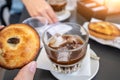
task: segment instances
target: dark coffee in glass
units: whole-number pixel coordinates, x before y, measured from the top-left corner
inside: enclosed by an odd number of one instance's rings
[[[48,0],[48,2],[55,12],[59,12],[65,9],[66,3],[67,5],[67,0]]]
[[[53,66],[56,72],[57,71],[63,73],[69,73],[77,71],[80,67],[81,63],[83,59],[86,54],[87,45],[88,41],[88,34],[86,30],[84,28],[77,24],[71,23],[61,23],[54,25],[50,28],[45,31],[43,35],[43,41],[45,48],[46,51],[49,59],[50,59],[53,64]]]

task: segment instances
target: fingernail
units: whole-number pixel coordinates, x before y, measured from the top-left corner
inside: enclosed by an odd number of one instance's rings
[[[3,27],[4,27],[4,25],[0,25]]]
[[[6,27],[4,25],[0,25],[0,28]]]
[[[36,71],[36,67],[37,65],[35,61],[31,62],[30,65],[29,70],[34,73]]]

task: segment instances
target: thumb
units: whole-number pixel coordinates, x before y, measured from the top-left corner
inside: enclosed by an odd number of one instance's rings
[[[36,67],[37,65],[35,61],[33,61],[31,62],[25,66],[19,71],[17,75],[14,79],[15,80],[33,80],[36,70]]]
[[[0,28],[1,29],[5,26],[3,25],[1,25]]]

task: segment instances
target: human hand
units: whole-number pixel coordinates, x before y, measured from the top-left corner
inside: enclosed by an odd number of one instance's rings
[[[47,0],[34,0],[36,1],[32,0],[22,0],[28,11],[31,17],[32,15],[32,17],[41,16],[46,17],[48,19],[49,23],[54,23],[58,21],[57,17],[55,13],[51,7],[46,1]]]
[[[1,29],[5,26],[0,26],[0,30]]]
[[[14,79],[15,80],[33,80],[36,70],[36,67],[37,65],[35,61],[33,61],[31,62],[25,66],[19,71],[17,75]]]

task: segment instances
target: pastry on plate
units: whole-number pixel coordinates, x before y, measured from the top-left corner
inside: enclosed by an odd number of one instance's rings
[[[6,69],[14,69],[23,67],[25,65],[31,61],[35,59],[35,58],[39,52],[40,46],[40,39],[39,35],[36,31],[35,29],[34,29],[30,26],[26,24],[12,24],[4,28],[0,31],[0,67],[2,67]]]
[[[116,37],[120,36],[120,32],[119,28],[115,25],[109,22],[90,22],[88,26],[88,30],[91,35],[96,37],[99,38],[107,40],[111,40],[116,38]]]

